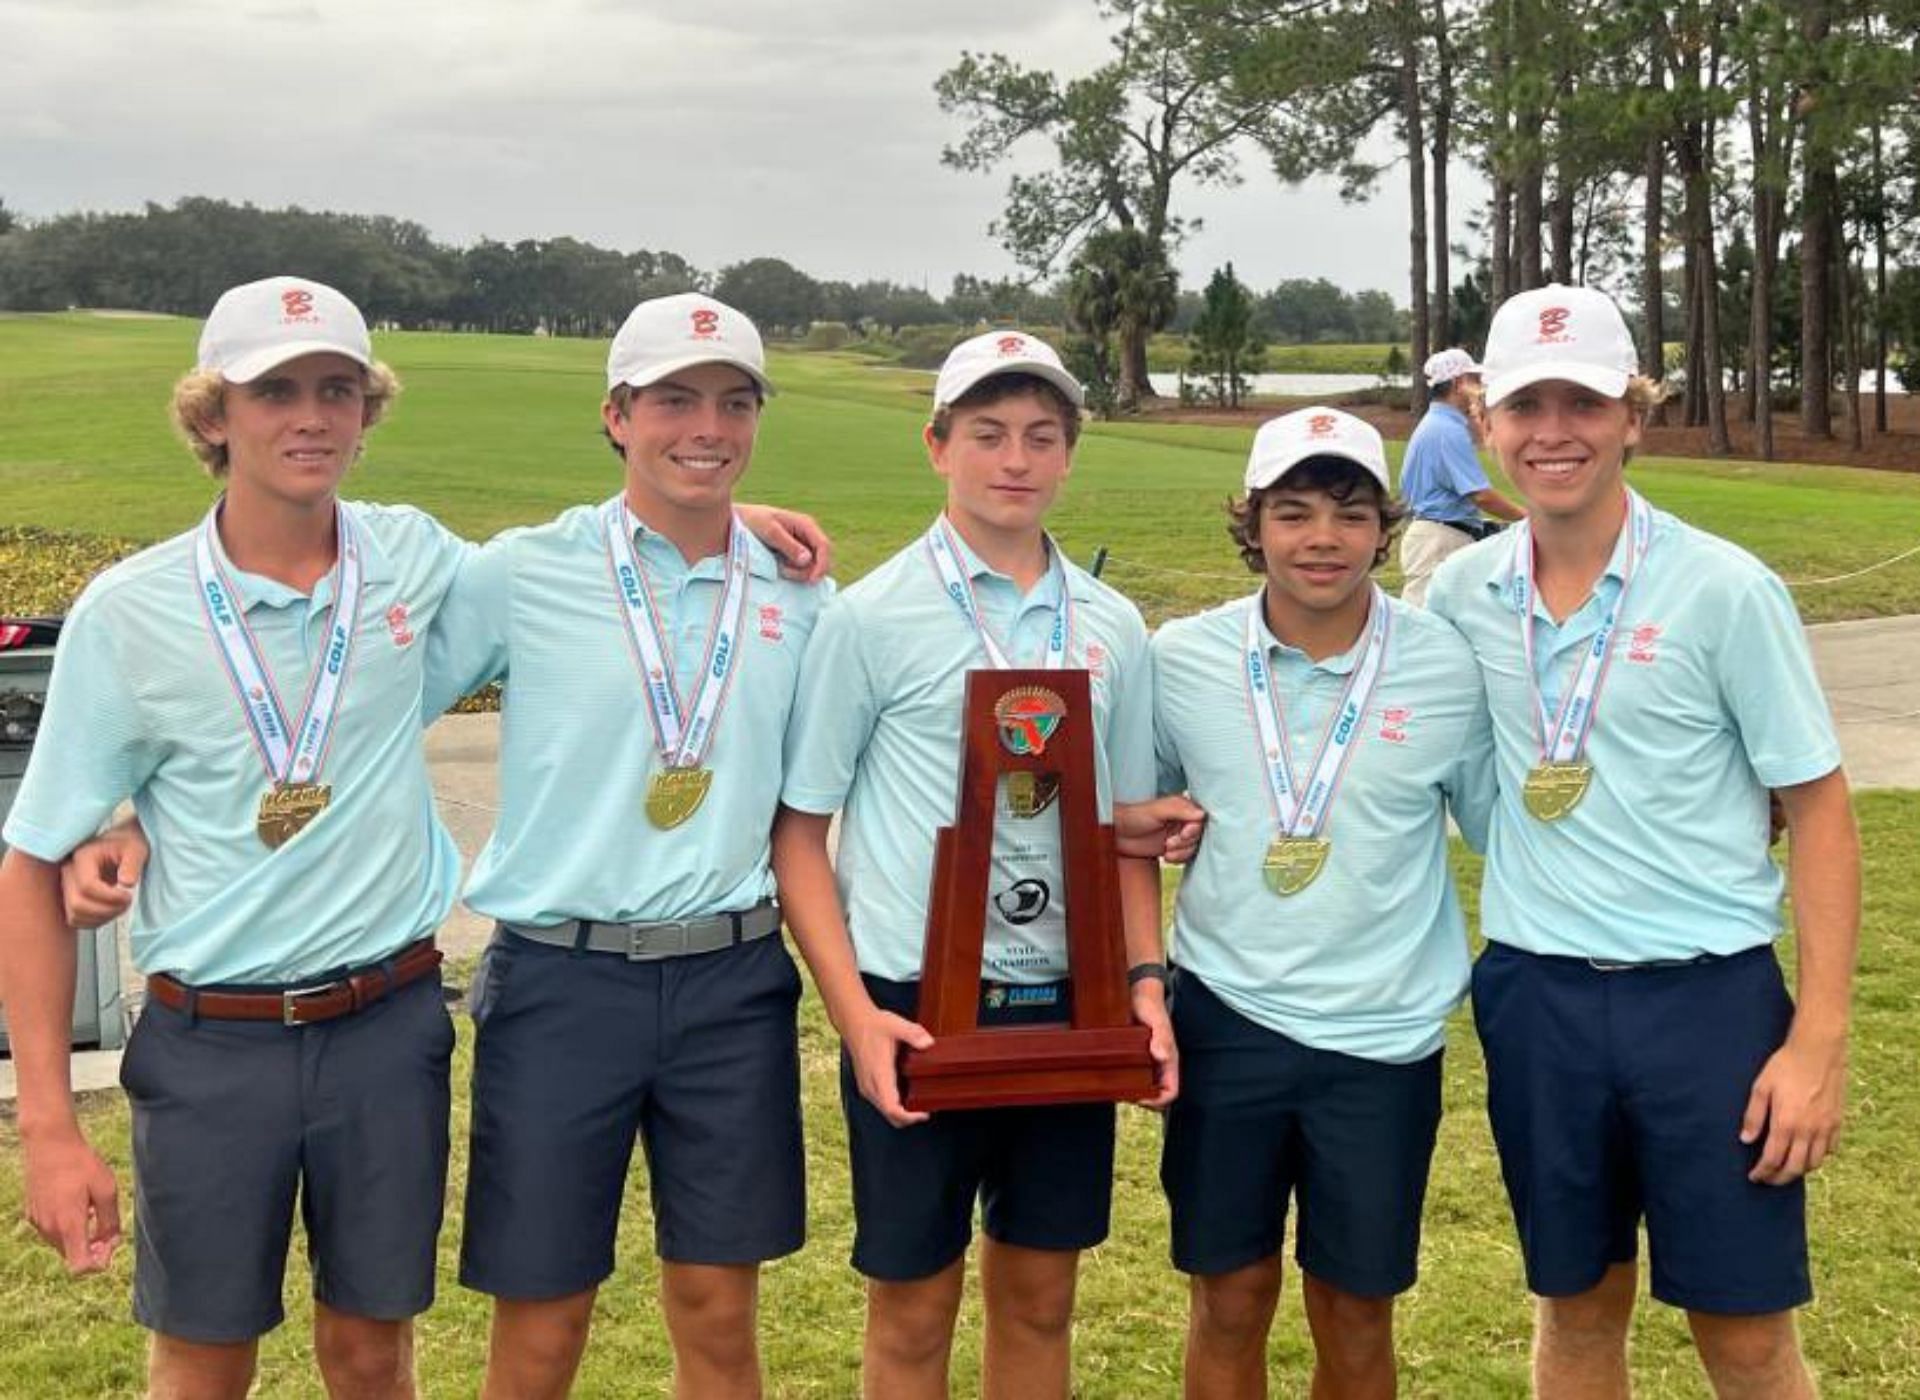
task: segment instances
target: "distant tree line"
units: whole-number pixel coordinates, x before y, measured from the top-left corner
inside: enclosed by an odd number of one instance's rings
[[[123,213],[71,213],[36,221],[23,220],[0,203],[0,310],[29,311],[85,306],[203,315],[226,287],[260,277],[296,271],[341,288],[375,321],[403,328],[594,336],[610,334],[639,299],[691,290],[708,291],[742,308],[773,334],[802,334],[815,321],[839,322],[859,332],[925,324],[1061,319],[1060,299],[1011,281],[959,275],[944,299],[919,288],[876,279],[857,283],[818,280],[776,257],[753,258],[708,273],[675,252],[610,250],[569,237],[508,243],[485,238],[465,248],[438,242],[422,225],[398,218],[238,205],[205,197]]]
[[[1250,330],[1265,342],[1283,344],[1386,344],[1404,340],[1409,330],[1409,314],[1384,291],[1370,290],[1350,293],[1324,278],[1284,280],[1268,292],[1252,294]],[[1190,333],[1206,308],[1207,292],[1182,291],[1168,329],[1183,335]]]
[[[1920,275],[1907,268],[1920,226],[1920,6],[1897,0],[1089,0],[1111,22],[1109,50],[1076,75],[1026,67],[1001,54],[966,52],[935,84],[940,106],[968,123],[942,160],[960,171],[992,170],[1027,145],[1050,146],[1051,164],[1013,175],[995,233],[1036,277],[1063,266],[1122,293],[1107,325],[1083,327],[1114,340],[1121,405],[1145,391],[1147,336],[1166,324],[1171,254],[1189,228],[1175,207],[1183,188],[1238,184],[1243,160],[1259,158],[1284,182],[1331,174],[1349,198],[1366,199],[1391,172],[1406,192],[1408,340],[1413,363],[1446,342],[1474,342],[1501,299],[1550,280],[1604,284],[1637,310],[1646,371],[1662,373],[1664,343],[1683,344],[1681,416],[1727,450],[1729,412],[1753,423],[1758,453],[1772,455],[1773,389],[1793,395],[1806,433],[1832,435],[1836,386],[1851,438],[1863,432],[1858,380],[1920,350]],[[1451,179],[1462,168],[1477,170],[1493,193],[1479,209],[1458,208]],[[1464,277],[1455,260],[1469,230],[1485,253]],[[1313,240],[1313,227],[1273,228],[1276,242]]]
[[[0,206],[0,310],[30,311],[85,306],[203,315],[223,289],[243,281],[292,271],[328,282],[350,295],[377,322],[404,328],[607,336],[640,299],[693,289],[708,291],[749,314],[772,335],[801,336],[816,322],[846,326],[850,334],[1013,323],[1056,327],[1065,320],[1071,278],[1047,289],[960,273],[943,296],[886,280],[820,281],[779,258],[758,256],[708,273],[674,252],[619,252],[570,238],[447,246],[418,224],[396,218],[236,205],[203,197],[128,213],[72,213],[29,223]],[[1348,293],[1328,282],[1294,279],[1254,298],[1253,323],[1267,342],[1398,340],[1404,336],[1406,314],[1383,292]],[[1167,315],[1173,329],[1183,334],[1200,315],[1202,298],[1181,297]]]

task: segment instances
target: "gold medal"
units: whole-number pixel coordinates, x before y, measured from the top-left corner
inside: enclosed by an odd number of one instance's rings
[[[289,783],[276,786],[264,794],[259,805],[256,828],[262,842],[270,848],[278,848],[296,835],[330,804],[331,786],[315,783]]]
[[[711,786],[712,770],[701,767],[667,768],[654,774],[650,780],[645,806],[647,816],[656,827],[665,830],[677,827],[692,817],[702,804]]]
[[[1528,812],[1537,820],[1550,823],[1564,818],[1579,804],[1589,787],[1593,769],[1591,763],[1583,761],[1565,762],[1543,761],[1532,769],[1526,777],[1523,789],[1523,802]]]
[[[1060,782],[1058,774],[1019,770],[1006,773],[1006,795],[1009,811],[1017,818],[1030,819],[1045,811],[1055,800],[1058,794]]]
[[[1263,872],[1268,887],[1277,895],[1284,897],[1298,893],[1312,883],[1323,870],[1330,851],[1330,840],[1323,837],[1305,837],[1283,836],[1271,842],[1263,862]]]

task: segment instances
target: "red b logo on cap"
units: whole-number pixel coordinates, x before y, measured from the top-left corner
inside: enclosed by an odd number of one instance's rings
[[[300,318],[310,316],[313,310],[313,293],[303,289],[293,289],[282,292],[281,297],[284,315],[290,318]]]
[[[1540,342],[1545,343],[1555,341],[1563,338],[1567,321],[1571,314],[1569,308],[1559,307],[1550,307],[1542,310],[1539,314]]]
[[[711,309],[702,308],[692,311],[691,318],[692,333],[697,337],[708,338],[717,336],[719,332],[719,314]]]
[[[1317,414],[1311,416],[1308,421],[1309,436],[1318,437],[1330,436],[1335,432],[1337,425],[1337,418],[1331,414]]]
[[[1023,338],[1019,336],[1006,336],[999,339],[997,343],[999,353],[1003,358],[1022,354],[1025,350],[1025,343]]]

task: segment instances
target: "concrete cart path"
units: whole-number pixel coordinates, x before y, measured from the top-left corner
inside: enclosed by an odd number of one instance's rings
[[[1856,787],[1920,788],[1920,614],[1819,625],[1808,629],[1814,657],[1839,729],[1849,776]],[[426,734],[428,759],[442,814],[468,867],[487,837],[497,806],[498,714],[446,716]],[[486,943],[491,925],[458,905],[440,931],[440,941],[451,957],[472,956]],[[74,1055],[75,1088],[107,1088],[116,1083],[117,1052],[85,1052]],[[12,1063],[0,1060],[0,1102],[14,1096]],[[129,966],[123,969],[124,985],[137,996],[138,982]]]
[[[1839,730],[1850,780],[1857,788],[1920,788],[1920,615],[1823,624],[1808,629],[1815,661]]]

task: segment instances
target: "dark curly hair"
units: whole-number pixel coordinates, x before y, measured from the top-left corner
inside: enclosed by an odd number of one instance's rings
[[[1280,491],[1320,491],[1343,504],[1359,494],[1377,507],[1383,536],[1371,566],[1378,569],[1390,555],[1394,534],[1406,517],[1405,505],[1382,488],[1376,479],[1357,465],[1340,457],[1315,456],[1296,464],[1275,483],[1227,501],[1228,533],[1249,571],[1264,575],[1265,565],[1259,542],[1259,519],[1267,498]]]

